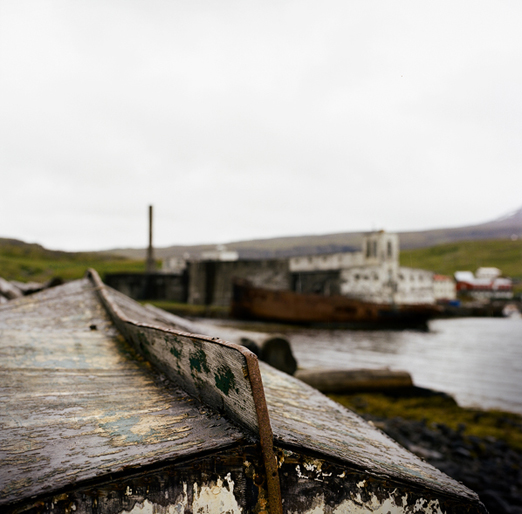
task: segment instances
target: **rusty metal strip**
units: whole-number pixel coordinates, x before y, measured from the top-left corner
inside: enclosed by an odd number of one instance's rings
[[[247,365],[248,375],[253,397],[258,425],[260,444],[265,468],[268,498],[268,506],[270,514],[282,514],[282,502],[277,459],[273,445],[273,435],[257,356],[243,346],[227,342],[217,338],[191,334],[168,328],[156,326],[149,323],[144,323],[128,318],[108,295],[104,284],[95,269],[88,269],[86,275],[93,283],[102,303],[113,320],[133,325],[139,327],[149,328],[182,336],[189,336],[193,339],[200,340],[228,347],[237,351],[244,357]]]

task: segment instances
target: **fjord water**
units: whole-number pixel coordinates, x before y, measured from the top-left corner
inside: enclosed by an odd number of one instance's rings
[[[461,406],[485,409],[497,409],[522,414],[522,318],[461,318],[459,319],[435,320],[430,322],[428,331],[367,331],[306,329],[288,332],[294,354],[301,368],[334,368],[338,369],[385,368],[408,371],[412,376],[415,385],[445,392],[451,394]]]

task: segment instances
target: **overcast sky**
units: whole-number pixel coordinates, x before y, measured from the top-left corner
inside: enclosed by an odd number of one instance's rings
[[[52,1],[0,0],[0,237],[11,237],[66,251],[147,246],[147,205],[155,205],[155,245],[214,243],[277,236],[383,229],[398,231],[465,225],[490,220],[522,206],[522,1],[427,1],[347,0],[332,1],[126,0]]]

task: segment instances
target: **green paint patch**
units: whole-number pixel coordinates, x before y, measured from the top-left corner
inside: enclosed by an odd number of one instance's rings
[[[123,417],[115,420],[103,423],[100,423],[100,427],[113,439],[113,444],[116,446],[126,446],[131,444],[144,443],[154,436],[155,430],[149,429],[145,434],[141,428],[137,429],[142,421],[141,416],[131,416],[127,418]]]
[[[146,347],[150,345],[150,344],[146,336],[143,332],[138,332],[137,335],[140,350],[145,356],[149,356],[150,352],[148,348]]]
[[[214,376],[215,381],[215,385],[227,396],[231,388],[239,392],[236,387],[235,378],[232,372],[229,367],[225,366],[220,366]]]
[[[169,350],[175,359],[176,365],[179,374],[181,371],[181,365],[182,349],[181,345],[183,344],[176,338],[174,338],[174,342],[167,337],[164,338],[166,344],[171,345]]]
[[[176,337],[175,342],[170,341],[166,336],[165,338],[165,342],[171,345],[169,352],[177,359],[181,359],[182,353],[182,348],[181,348],[177,345],[181,343],[179,341]]]
[[[179,360],[181,358],[182,352],[181,350],[173,346],[170,349],[170,353],[177,359]]]
[[[200,348],[189,354],[189,360],[191,371],[192,376],[195,377],[197,373],[209,373],[210,371],[207,362],[207,357],[204,351]]]
[[[140,344],[144,345],[144,344],[148,345],[150,344],[146,336],[143,332],[138,332],[138,337]]]

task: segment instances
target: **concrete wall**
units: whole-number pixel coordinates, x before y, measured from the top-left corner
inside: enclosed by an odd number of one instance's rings
[[[434,289],[433,284],[433,273],[426,270],[402,267],[400,266],[398,276],[396,302],[413,304],[424,303],[435,303]]]
[[[457,298],[456,289],[456,285],[453,279],[449,277],[444,277],[439,276],[435,278],[433,283],[434,295],[435,300],[454,300]]]
[[[104,277],[104,282],[111,287],[136,300],[159,299],[163,299],[183,303],[187,301],[187,277],[186,273],[179,274],[157,273],[146,274],[144,273],[107,273]]]
[[[382,232],[371,233],[364,236],[362,252],[364,253],[365,264],[371,266],[383,263],[398,263],[399,259],[399,238],[397,234]]]
[[[395,287],[395,276],[396,274],[394,265],[377,265],[373,266],[360,266],[342,270],[340,277],[340,287],[341,293],[345,296],[355,298],[366,301],[380,303],[389,303],[394,301]]]
[[[291,289],[288,259],[267,259],[265,260],[242,260],[227,262],[217,261],[206,261],[190,262],[188,269],[189,282],[188,303],[226,306],[230,305],[232,297],[232,283],[235,278],[247,279],[255,286],[273,289]]]
[[[372,302],[381,303],[414,304],[427,303],[435,303],[433,284],[433,273],[425,270],[402,267],[398,267],[393,263],[374,266],[365,266],[349,268],[341,271],[340,278],[340,284],[341,294],[350,297]]]

